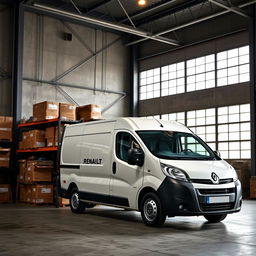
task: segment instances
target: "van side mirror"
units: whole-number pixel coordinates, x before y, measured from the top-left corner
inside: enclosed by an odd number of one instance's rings
[[[136,165],[142,167],[144,163],[144,154],[142,150],[136,149],[129,149],[128,154],[128,164],[132,165]]]
[[[213,152],[219,157],[221,157],[221,155],[219,151],[217,150]]]

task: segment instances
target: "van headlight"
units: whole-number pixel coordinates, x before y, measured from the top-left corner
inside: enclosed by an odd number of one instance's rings
[[[189,177],[187,173],[183,170],[179,168],[169,165],[161,163],[160,162],[161,168],[162,170],[165,175],[174,179],[182,181],[186,181],[188,182]]]

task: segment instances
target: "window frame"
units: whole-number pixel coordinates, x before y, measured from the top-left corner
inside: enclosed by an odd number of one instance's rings
[[[118,130],[115,135],[115,157],[119,160],[126,163],[127,165],[128,163],[128,161],[126,161],[120,158],[117,153],[117,141],[118,143],[117,136],[121,133],[125,133],[130,135],[130,138],[134,139],[135,141],[139,146],[141,151],[144,153],[143,149],[141,145],[142,144],[138,142],[138,138],[137,140],[134,135],[129,131],[125,130]]]

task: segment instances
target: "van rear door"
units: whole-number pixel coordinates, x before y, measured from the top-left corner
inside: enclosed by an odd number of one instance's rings
[[[128,164],[128,160],[127,156],[129,148],[141,148],[139,144],[133,136],[132,134],[127,131],[116,130],[114,134],[114,138],[112,167],[110,187],[110,199],[112,200],[112,204],[133,208],[136,209],[136,201],[137,193],[140,188],[143,184],[143,167]]]

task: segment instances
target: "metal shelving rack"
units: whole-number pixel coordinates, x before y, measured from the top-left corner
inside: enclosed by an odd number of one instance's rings
[[[69,124],[75,124],[80,122],[81,121],[66,120],[56,119],[53,119],[49,120],[34,122],[30,122],[22,124],[18,124],[18,130],[21,135],[21,131],[37,129],[40,129],[50,127],[58,127],[58,142],[57,146],[53,147],[45,147],[30,149],[17,149],[16,152],[17,155],[16,160],[16,165],[18,166],[17,160],[21,158],[27,157],[30,156],[37,156],[40,154],[47,158],[48,158],[54,161],[53,183],[55,187],[54,199],[54,203],[56,207],[59,207],[58,193],[59,189],[59,161],[60,157],[61,139],[60,130],[62,125]]]

